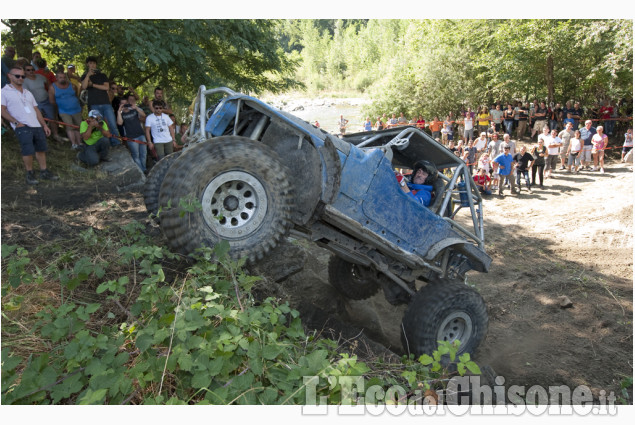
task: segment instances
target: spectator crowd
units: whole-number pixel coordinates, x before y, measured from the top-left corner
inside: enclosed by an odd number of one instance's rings
[[[87,167],[109,160],[110,149],[127,148],[134,162],[142,172],[147,173],[148,152],[158,161],[178,148],[180,139],[187,129],[185,125],[179,126],[161,87],[155,87],[153,100],[146,96],[140,99],[134,89],[111,80],[98,66],[98,59],[94,56],[86,57],[83,74],[79,75],[74,64],[57,67],[53,73],[39,52],[34,52],[31,59],[15,57],[15,47],[6,46],[2,58],[2,119],[3,133],[10,125],[19,140],[28,184],[38,184],[32,166],[34,156],[39,163],[41,179],[57,179],[46,167],[47,136],[60,143],[70,143],[70,149],[77,150],[77,161]],[[584,109],[579,102],[566,101],[563,107],[560,103],[548,104],[536,99],[532,102],[519,101],[482,106],[473,110],[470,106],[457,113],[448,113],[442,121],[438,116],[427,122],[421,115],[408,119],[403,113],[378,116],[374,122],[368,116],[362,125],[362,131],[382,130],[398,126],[413,125],[427,132],[468,164],[480,189],[486,194],[496,189],[501,195],[505,186],[520,193],[522,178],[528,191],[536,187],[544,188],[544,181],[551,178],[556,169],[577,173],[583,170],[605,172],[604,153],[618,132],[624,134],[621,160],[632,148],[632,121],[632,102],[607,99]],[[344,134],[351,123],[341,114],[338,124],[340,134]],[[531,146],[517,146],[516,142],[535,141]],[[66,138],[60,134],[60,124],[65,129]]]
[[[604,157],[606,149],[621,148],[621,162],[633,147],[632,134],[632,103],[607,99],[588,108],[583,108],[579,102],[566,101],[564,106],[558,103],[548,105],[536,99],[532,102],[495,103],[489,108],[482,106],[473,111],[470,106],[457,113],[448,113],[442,122],[437,115],[428,123],[422,116],[412,117],[409,121],[402,112],[398,118],[394,112],[389,119],[385,113],[374,121],[367,116],[362,127],[362,131],[381,130],[406,125],[415,126],[426,132],[456,155],[463,159],[473,173],[475,182],[483,194],[491,194],[496,189],[501,196],[506,187],[514,193],[520,193],[522,189],[521,180],[524,180],[526,189],[530,192],[537,187],[543,189],[546,180],[551,179],[555,170],[577,173],[584,171],[605,173]],[[617,137],[618,132],[625,137],[621,146],[609,146],[610,138]]]
[[[47,136],[58,143],[69,143],[69,148],[77,151],[78,164],[85,167],[92,167],[103,161],[109,161],[111,149],[127,148],[133,161],[143,173],[147,173],[148,152],[156,161],[176,150],[186,129],[185,125],[179,126],[161,87],[155,87],[153,100],[146,96],[141,99],[132,87],[115,82],[99,69],[97,56],[86,57],[84,71],[80,76],[74,64],[56,67],[54,71],[50,70],[46,61],[39,52],[33,52],[31,60],[23,57],[15,59],[16,52],[14,46],[6,46],[1,59],[2,67],[2,134],[12,127],[18,139],[26,172],[26,183],[33,185],[39,183],[32,168],[34,155],[40,167],[39,179],[58,179],[46,168]],[[66,137],[61,135],[60,126],[64,129]]]

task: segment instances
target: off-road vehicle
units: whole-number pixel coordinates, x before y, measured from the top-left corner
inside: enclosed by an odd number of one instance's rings
[[[207,89],[202,85],[198,92],[185,149],[161,160],[150,173],[145,192],[147,209],[159,215],[160,225],[171,249],[187,255],[201,246],[213,246],[221,240],[228,241],[232,258],[247,257],[252,263],[261,260],[285,237],[305,238],[332,252],[328,270],[330,284],[351,299],[366,299],[381,290],[392,304],[410,303],[403,317],[401,339],[406,353],[432,353],[439,340],[460,341],[459,353],[474,351],[486,334],[488,320],[485,303],[479,293],[466,284],[465,274],[471,270],[487,273],[492,259],[485,253],[481,197],[464,162],[421,130],[410,126],[353,134],[338,138],[290,114],[272,107],[255,98],[225,88]],[[403,192],[395,176],[395,169],[409,169],[418,160],[427,160],[436,167],[433,202],[427,208]]]

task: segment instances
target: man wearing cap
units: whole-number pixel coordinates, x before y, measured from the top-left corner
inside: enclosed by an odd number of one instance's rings
[[[504,183],[505,178],[508,178],[510,184],[511,192],[516,193],[515,181],[512,172],[515,167],[515,161],[510,152],[510,146],[504,143],[503,148],[503,152],[496,156],[492,162],[494,169],[494,173],[498,173],[500,179],[498,187],[498,194],[502,196],[503,195]]]
[[[53,175],[47,168],[46,161],[46,153],[48,149],[46,138],[50,134],[50,130],[47,126],[42,115],[37,106],[37,102],[31,93],[23,87],[26,72],[20,67],[13,67],[8,74],[11,83],[2,88],[1,96],[1,116],[10,123],[20,144],[21,152],[26,171],[26,184],[34,185],[40,183],[35,177],[32,167],[34,154],[40,167],[40,178],[46,180],[57,180],[58,176]]]
[[[117,146],[122,144],[118,138],[120,136],[116,124],[116,117],[108,94],[110,89],[110,85],[106,75],[97,69],[97,58],[93,56],[89,56],[86,60],[87,69],[81,78],[81,88],[87,90],[88,98],[87,102],[89,110],[97,110],[105,120],[111,133],[110,142],[111,146]]]
[[[80,124],[80,134],[85,144],[78,154],[77,159],[90,166],[95,166],[101,161],[108,161],[108,155],[110,144],[109,139],[111,135],[107,124],[104,120],[102,114],[97,110],[91,110],[88,115],[88,118]]]

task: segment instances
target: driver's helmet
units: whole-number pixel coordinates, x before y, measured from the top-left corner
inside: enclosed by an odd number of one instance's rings
[[[438,176],[438,171],[435,165],[431,162],[427,160],[418,160],[413,166],[413,170],[412,177],[413,179],[419,169],[423,169],[428,172],[428,176],[425,181],[424,184],[428,185],[432,185],[437,180]]]

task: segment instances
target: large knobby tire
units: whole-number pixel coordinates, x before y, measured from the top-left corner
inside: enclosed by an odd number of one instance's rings
[[[354,264],[336,256],[331,256],[328,267],[329,283],[346,297],[353,300],[362,300],[368,298],[377,293],[380,287],[380,283],[376,272],[364,266]]]
[[[156,164],[152,168],[147,177],[143,192],[145,205],[147,210],[155,221],[159,223],[160,219],[158,216],[159,208],[159,196],[162,183],[169,169],[174,162],[180,155],[183,151],[179,151],[164,157]]]
[[[230,247],[230,256],[235,259],[246,257],[251,262],[257,261],[278,244],[280,238],[287,234],[291,224],[291,213],[293,202],[293,195],[286,168],[277,154],[261,143],[237,136],[222,136],[191,147],[174,162],[166,175],[160,192],[159,203],[162,209],[161,218],[161,228],[172,250],[187,255],[191,254],[201,246],[213,247],[221,240],[228,240]],[[194,205],[200,202],[200,208]]]
[[[460,343],[457,355],[474,352],[486,334],[488,325],[487,307],[481,295],[473,289],[464,284],[453,282],[430,283],[418,291],[414,296],[403,317],[401,339],[404,351],[408,354],[413,353],[417,357],[423,354],[431,355],[433,351],[437,349],[438,341],[445,341],[452,342],[459,339]]]

